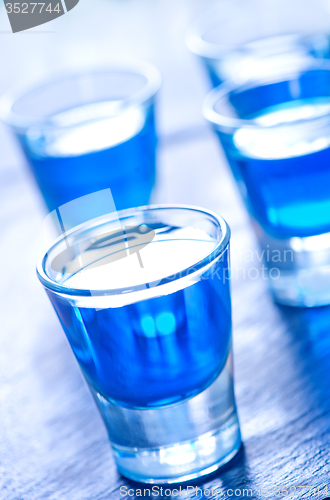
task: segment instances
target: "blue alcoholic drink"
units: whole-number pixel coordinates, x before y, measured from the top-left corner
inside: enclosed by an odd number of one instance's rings
[[[327,129],[320,130],[316,129],[306,130],[305,124],[299,124],[299,120],[303,120],[307,117],[316,121],[326,117],[330,110],[330,98],[317,98],[292,101],[265,109],[253,116],[253,121],[261,127],[253,130],[243,126],[234,132],[231,144],[224,141],[225,148],[229,162],[238,180],[245,186],[244,193],[251,214],[267,233],[276,238],[306,237],[330,232],[330,141]],[[288,130],[284,125],[297,124]],[[256,102],[260,102],[261,98],[254,96]],[[224,136],[220,132],[220,140]]]
[[[38,267],[39,277],[44,284],[106,425],[119,469],[124,475],[140,481],[172,482],[192,478],[214,470],[233,456],[241,445],[232,384],[231,341],[231,309],[228,262],[229,246],[229,228],[206,213],[192,209],[152,207],[132,214],[126,211],[120,213],[120,227],[116,221],[98,223],[96,219],[71,231],[50,249]]]
[[[50,212],[68,202],[94,192],[110,188],[116,206],[118,210],[148,203],[155,180],[155,168],[156,138],[153,107],[146,110],[142,106],[130,108],[116,115],[116,102],[109,102],[86,107],[75,108],[52,117],[53,127],[42,129],[33,129],[19,138],[45,201]],[[100,116],[100,111],[109,109],[109,104],[113,111],[113,117],[110,110],[108,116]]]
[[[330,67],[328,62],[296,59],[292,66],[275,67],[272,74],[258,75],[245,85],[225,84],[209,94],[204,105],[204,112],[214,126],[251,217],[269,273],[266,278],[277,301],[287,305],[302,306],[324,305],[330,303],[330,104]]]

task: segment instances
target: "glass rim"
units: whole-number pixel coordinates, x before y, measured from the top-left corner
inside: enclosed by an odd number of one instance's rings
[[[289,81],[297,78],[297,74],[301,74],[313,70],[324,70],[330,73],[330,60],[316,59],[306,59],[298,68],[290,68],[280,69],[277,74],[272,74],[263,78],[255,79],[250,79],[244,83],[236,84],[229,81],[225,82],[212,90],[206,95],[202,105],[202,112],[205,119],[216,127],[231,129],[247,128],[256,130],[267,129],[271,130],[283,128],[285,126],[290,126],[300,125],[306,123],[316,123],[320,121],[320,117],[311,117],[303,118],[287,123],[281,123],[269,125],[261,124],[253,118],[249,119],[234,118],[226,116],[218,112],[214,109],[218,101],[227,97],[232,92],[251,89],[260,86],[278,83],[282,81]],[[326,116],[330,116],[330,110]]]
[[[160,88],[162,80],[161,74],[157,67],[146,61],[135,59],[112,60],[104,66],[97,65],[71,71],[67,71],[55,74],[33,82],[20,84],[6,91],[0,98],[0,120],[7,125],[16,128],[26,129],[34,125],[47,124],[52,124],[52,117],[40,117],[32,118],[27,114],[24,115],[13,111],[13,106],[21,99],[36,91],[49,88],[61,82],[73,82],[80,78],[88,76],[92,77],[113,72],[122,72],[133,73],[145,77],[147,81],[143,87],[129,97],[122,99],[122,105],[124,109],[128,106],[141,104],[152,98]]]
[[[173,275],[165,276],[153,286],[153,282],[148,283],[150,289],[164,286],[169,283],[177,282],[191,276],[195,273],[199,273],[206,268],[222,255],[226,250],[230,241],[231,232],[228,224],[220,215],[213,211],[199,207],[182,204],[158,204],[127,209],[96,218],[79,225],[66,232],[65,237],[69,236],[76,232],[99,225],[129,218],[136,216],[141,215],[145,212],[149,212],[161,210],[184,210],[188,212],[196,212],[212,218],[217,224],[221,231],[221,237],[212,251],[207,254],[201,261],[195,263]],[[86,289],[76,289],[57,283],[48,276],[45,270],[45,266],[48,256],[48,252],[63,240],[64,236],[62,235],[54,241],[43,252],[37,263],[36,269],[38,278],[44,287],[49,290],[56,293],[73,298],[80,297],[114,296],[132,294],[141,290],[141,284],[120,288],[93,290],[92,296],[90,290]]]
[[[223,55],[229,52],[244,53],[253,53],[259,49],[254,47],[255,43],[265,39],[277,38],[278,36],[289,37],[296,42],[310,39],[311,37],[329,35],[328,30],[325,28],[313,31],[305,31],[298,32],[294,30],[276,34],[272,34],[268,36],[247,38],[245,42],[227,45],[224,43],[218,43],[205,40],[205,36],[209,31],[226,23],[226,19],[219,19],[219,7],[207,11],[206,13],[198,18],[188,27],[185,38],[186,45],[191,52],[200,57],[211,59],[219,59]]]

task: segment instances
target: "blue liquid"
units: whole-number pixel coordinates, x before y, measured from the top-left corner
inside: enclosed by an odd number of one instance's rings
[[[244,198],[252,215],[268,234],[276,238],[305,237],[330,232],[330,144],[328,128],[321,124],[316,126],[290,125],[295,121],[308,118],[321,119],[330,112],[330,98],[321,96],[329,83],[328,78],[324,79],[322,74],[315,73],[312,79],[310,75],[290,86],[287,81],[232,95],[231,101],[239,118],[254,118],[263,128],[253,130],[242,127],[231,136],[218,132],[231,167],[240,187]],[[310,96],[320,90],[320,96],[314,98]],[[299,95],[300,99],[292,99],[296,91]],[[266,128],[273,125],[280,125],[276,128]]]
[[[37,133],[33,130],[20,140],[49,211],[53,210],[70,201],[90,193],[110,188],[112,193],[117,210],[148,204],[151,193],[155,180],[155,162],[156,140],[153,107],[144,116],[141,109],[136,114],[127,114],[126,120],[120,120],[118,125],[110,123],[110,128],[105,120],[103,131],[98,125],[103,126],[101,120],[91,123],[89,132],[88,128],[77,121],[76,125],[58,130]],[[117,134],[112,141],[111,134]]]
[[[77,359],[89,384],[105,398],[126,407],[157,407],[181,401],[199,393],[212,383],[221,372],[226,362],[230,348],[231,328],[231,311],[228,279],[223,280],[228,264],[228,251],[226,251],[212,276],[168,295],[156,297],[117,307],[102,309],[74,307],[54,294],[48,292]],[[108,272],[105,266],[88,275],[74,276],[86,290],[91,284],[89,276],[99,279],[100,286],[108,286],[112,279],[111,270],[123,266],[117,274],[121,282],[121,272],[129,265],[138,272],[148,271],[148,255],[154,255],[162,261],[168,255],[170,264],[172,256],[181,252],[182,258],[187,260],[186,248],[187,240],[167,240],[163,230],[161,240],[157,239],[140,252],[146,268],[139,269],[136,255],[117,261]],[[197,244],[204,245],[203,241],[189,241],[189,249]],[[210,247],[210,239],[205,242],[206,256]],[[77,283],[68,280],[67,285],[77,287]],[[155,263],[159,273],[159,260]],[[172,228],[168,234],[174,234]]]
[[[218,86],[225,82],[231,80],[237,84],[244,83],[250,79],[259,78],[263,78],[268,75],[275,74],[278,68],[291,68],[295,66],[298,60],[307,60],[307,58],[330,59],[330,39],[322,34],[318,34],[301,38],[297,34],[290,35],[282,35],[255,40],[237,47],[229,48],[221,53],[218,58],[204,57],[202,58],[213,88]]]

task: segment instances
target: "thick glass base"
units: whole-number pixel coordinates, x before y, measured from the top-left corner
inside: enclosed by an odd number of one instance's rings
[[[133,409],[118,406],[91,390],[106,424],[118,469],[125,476],[139,482],[165,484],[187,481],[212,472],[229,461],[238,451],[241,445],[241,440],[239,426],[234,399],[232,373],[231,353],[223,370],[213,383],[201,393],[180,403],[169,406],[149,409]]]
[[[206,434],[193,441],[168,447],[163,447],[159,449],[138,450],[112,445],[113,450],[118,469],[122,474],[134,480],[149,483],[173,483],[187,481],[213,472],[233,458],[239,450],[241,442],[237,432],[238,424],[236,415],[232,415],[230,421],[216,432]]]
[[[310,307],[321,306],[330,304],[330,233],[302,238],[295,237],[285,240],[278,240],[258,231],[259,240],[268,271],[268,281],[275,300],[280,304],[299,307]]]

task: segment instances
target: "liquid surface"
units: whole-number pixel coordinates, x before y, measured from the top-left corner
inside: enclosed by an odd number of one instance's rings
[[[229,352],[231,331],[231,319],[229,285],[228,279],[224,279],[223,269],[228,268],[228,257],[227,252],[214,269],[217,273],[183,288],[166,295],[106,309],[74,307],[51,293],[50,296],[77,359],[90,385],[105,398],[127,407],[159,407],[177,402],[199,393],[215,380],[223,368]],[[136,252],[137,245],[128,245],[135,250],[133,254],[93,268],[90,256],[81,259],[89,264],[83,270],[71,275],[70,267],[75,266],[75,259],[68,263],[62,275],[66,286],[88,289],[99,289],[157,281],[166,276],[174,274],[206,257],[215,247],[216,241],[203,231],[186,228],[159,227],[152,242],[140,248],[140,258],[145,267],[141,268]]]
[[[115,289],[146,284],[159,281],[165,277],[179,275],[181,271],[199,262],[212,252],[217,242],[200,230],[189,228],[165,228],[159,233],[154,236],[150,243],[141,241],[141,235],[138,228],[134,228],[123,245],[123,240],[116,236],[116,246],[109,237],[112,246],[108,247],[102,240],[102,251],[96,254],[100,266],[94,267],[94,257],[86,259],[80,254],[66,267],[66,271],[61,282],[70,288],[92,290]],[[81,261],[85,264],[83,269],[66,278],[71,269],[81,269]],[[111,251],[114,258],[109,261],[107,257]],[[91,248],[95,247],[95,242],[86,252],[91,253]],[[126,232],[121,234],[126,236]],[[93,265],[88,265],[89,261]]]
[[[103,189],[110,188],[116,205],[117,210],[148,204],[155,177],[155,153],[156,141],[153,110],[145,110],[141,107],[129,108],[111,116],[111,112],[116,113],[116,102],[99,103],[67,111],[52,118],[56,127],[45,132],[30,130],[26,136],[20,139],[48,208],[51,211],[72,200]]]
[[[258,79],[263,80],[265,76],[278,75],[281,70],[290,70],[299,65],[303,67],[308,59],[316,58],[323,59],[328,59],[330,56],[329,48],[330,44],[329,38],[320,33],[309,36],[304,38],[299,35],[282,35],[258,39],[244,44],[243,40],[239,43],[238,47],[228,47],[220,56],[213,58],[207,58],[204,60],[212,84],[214,88],[225,82],[230,80],[239,85],[243,84],[251,79]],[[218,43],[219,29],[217,29],[213,36],[207,40],[213,43]],[[235,39],[236,41],[239,32],[235,32]]]
[[[330,231],[330,128],[326,117],[330,108],[330,99],[321,99],[317,98],[290,102],[269,108],[254,115],[254,120],[263,127],[278,126],[271,129],[263,128],[254,130],[243,127],[235,133],[233,139],[233,149],[227,149],[227,156],[236,175],[245,185],[245,197],[252,214],[268,233],[279,238],[287,238],[295,236],[310,236]],[[307,119],[314,119],[314,124],[304,122]],[[243,99],[239,102],[243,105]]]

